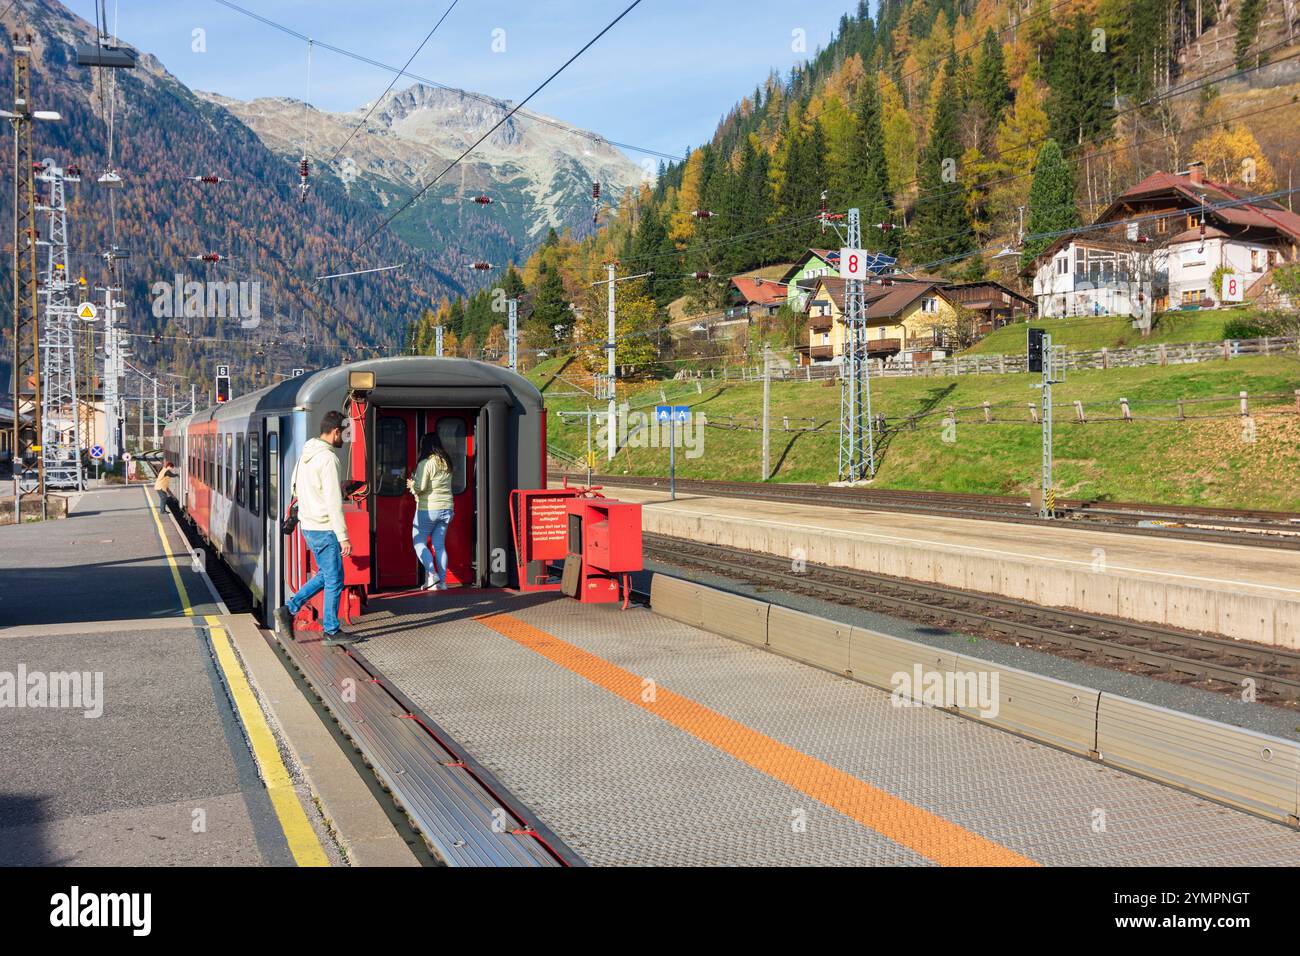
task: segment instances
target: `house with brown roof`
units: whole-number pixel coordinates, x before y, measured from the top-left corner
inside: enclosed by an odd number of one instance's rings
[[[728,317],[737,317],[743,315],[751,317],[762,317],[774,315],[788,300],[786,287],[779,282],[754,276],[738,276],[730,280]]]
[[[1296,261],[1300,242],[1300,216],[1269,200],[1251,200],[1252,190],[1208,180],[1203,163],[1194,163],[1183,173],[1155,172],[1124,192],[1095,219],[1096,229],[1057,238],[1024,272],[1031,277],[1040,317],[1101,314],[1127,315],[1148,324],[1153,313],[1173,307],[1216,305],[1223,301],[1221,290],[1213,288],[1212,275],[1221,268],[1240,276],[1245,287],[1250,287],[1275,265]]]
[[[920,280],[890,277],[865,284],[864,298],[868,356],[890,362],[926,361],[946,356],[945,331],[955,318],[956,310],[946,290],[944,280]],[[807,310],[806,341],[797,347],[801,365],[840,361],[847,338],[845,322],[847,281],[835,276],[824,276],[817,279]]]

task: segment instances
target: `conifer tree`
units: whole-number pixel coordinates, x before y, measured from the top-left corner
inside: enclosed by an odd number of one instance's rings
[[[1075,201],[1075,186],[1072,168],[1066,161],[1055,139],[1048,139],[1041,148],[1037,158],[1029,198],[1029,213],[1026,233],[1029,237],[1075,228],[1081,221]],[[1028,267],[1043,250],[1055,240],[1049,236],[1038,238],[1026,238],[1021,259],[1022,268]]]
[[[909,247],[912,258],[919,263],[938,262],[973,248],[974,239],[957,161],[963,152],[958,136],[958,110],[953,88],[955,81],[955,62],[951,57],[947,64],[929,139],[920,159],[919,190],[913,220],[909,229],[910,238]]]

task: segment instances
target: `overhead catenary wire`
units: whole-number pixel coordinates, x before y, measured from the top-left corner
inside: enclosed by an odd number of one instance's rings
[[[418,55],[423,49],[460,0],[453,0],[405,63],[401,69],[395,72],[393,77],[382,94],[373,101],[365,115],[350,132],[342,144],[336,148],[324,165],[330,165],[363,127],[380,103],[391,91],[397,82]]]

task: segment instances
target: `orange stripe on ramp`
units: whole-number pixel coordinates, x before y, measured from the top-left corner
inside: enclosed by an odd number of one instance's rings
[[[647,711],[729,755],[929,859],[945,866],[1036,866],[1034,861],[941,817],[908,802],[672,691],[656,686],[649,702],[642,697],[649,684],[641,677],[506,613],[476,616],[482,624],[619,697]]]

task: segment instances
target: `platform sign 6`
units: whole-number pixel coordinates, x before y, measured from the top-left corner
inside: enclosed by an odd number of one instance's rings
[[[216,377],[229,377],[230,373],[228,364],[221,364],[216,366]]]
[[[1221,281],[1222,301],[1227,302],[1242,302],[1244,298],[1244,277],[1238,274],[1224,274]]]
[[[868,275],[868,255],[861,249],[842,248],[839,255],[840,271],[840,277],[847,280],[865,280]]]

